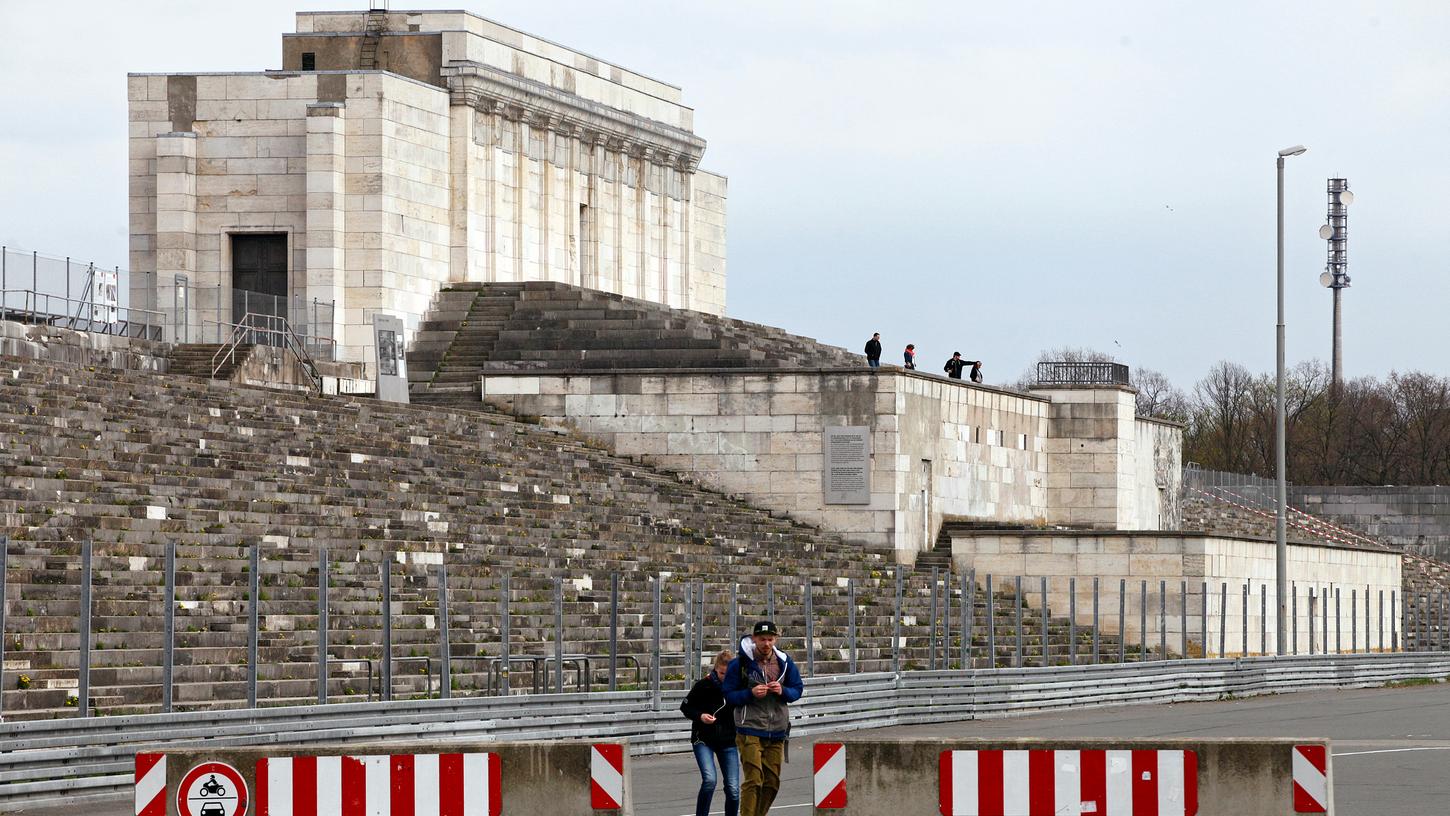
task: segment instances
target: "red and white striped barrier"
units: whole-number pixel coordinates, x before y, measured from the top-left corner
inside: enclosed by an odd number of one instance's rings
[[[1059,814],[1094,814],[1098,816],[1194,816],[1197,812],[1197,754],[1193,751],[1169,750],[953,750],[940,753],[940,811],[943,816],[1055,816]]]
[[[501,810],[502,790],[499,758],[495,753],[448,753],[356,756],[321,756],[265,757],[256,762],[257,816],[466,816],[498,816]]]
[[[1325,745],[1296,745],[1293,749],[1292,765],[1293,771],[1294,808],[1296,813],[1328,813],[1327,752]]]
[[[134,795],[136,816],[166,816],[166,780],[167,768],[166,755],[158,753],[138,753],[135,757],[135,780]]]
[[[590,791],[591,807],[595,809],[622,809],[624,798],[623,790],[624,752],[622,744],[593,744],[591,748],[591,770]]]
[[[818,743],[813,746],[813,773],[814,805],[815,809],[841,809],[847,806],[846,780],[846,753],[844,743]]]

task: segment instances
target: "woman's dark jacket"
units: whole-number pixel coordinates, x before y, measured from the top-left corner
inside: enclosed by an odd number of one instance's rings
[[[721,682],[713,671],[694,685],[679,708],[686,717],[692,721],[691,744],[703,742],[713,748],[733,747],[735,743],[735,728],[732,708],[725,701]],[[700,714],[713,714],[717,721],[711,725],[700,722]]]

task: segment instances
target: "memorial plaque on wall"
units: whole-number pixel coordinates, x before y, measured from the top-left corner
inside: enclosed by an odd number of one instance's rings
[[[869,426],[840,426],[824,428],[823,435],[824,471],[823,476],[825,504],[870,504],[870,453],[871,435]]]

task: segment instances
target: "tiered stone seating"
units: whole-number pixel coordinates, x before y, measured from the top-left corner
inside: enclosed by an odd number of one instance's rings
[[[651,576],[664,574],[662,636],[673,661],[667,677],[684,680],[684,582],[706,583],[706,652],[732,644],[726,600],[731,582],[739,585],[741,624],[765,611],[767,584],[774,587],[776,614],[791,639],[803,637],[802,586],[813,583],[817,672],[843,671],[848,657],[846,580],[855,580],[860,671],[890,668],[894,579],[889,559],[537,426],[481,410],[463,411],[244,388],[221,382],[4,358],[0,366],[0,534],[9,535],[4,708],[7,717],[63,714],[77,679],[80,541],[94,542],[92,704],[101,713],[154,711],[160,703],[164,559],[167,541],[175,544],[177,565],[175,704],[178,709],[245,704],[249,551],[260,547],[260,701],[268,705],[311,701],[316,695],[318,550],[328,548],[330,691],[332,700],[365,699],[369,686],[363,661],[381,658],[381,561],[393,557],[394,694],[423,694],[431,679],[419,658],[439,656],[436,561],[447,557],[453,682],[463,692],[488,687],[487,667],[476,657],[499,654],[499,578],[510,573],[512,653],[552,653],[554,578],[565,579],[565,652],[608,654],[610,575],[618,572],[621,584],[620,653],[647,658],[651,637]],[[929,577],[920,572],[909,575],[903,616],[907,667],[928,667]],[[1012,653],[1012,602],[997,601],[998,658]],[[1040,614],[1029,609],[1025,626],[1029,661],[1040,660]],[[976,592],[975,644],[985,656],[985,599]],[[1062,640],[1065,622],[1054,619],[1051,640]],[[21,672],[32,680],[28,690],[16,688]],[[1066,659],[1059,644],[1051,661]]]
[[[409,354],[410,379],[421,402],[477,402],[479,377],[485,369],[597,370],[651,368],[767,368],[796,367],[855,368],[864,365],[864,359],[843,349],[763,325],[695,312],[559,283],[535,282],[520,284],[457,283],[439,295]]]

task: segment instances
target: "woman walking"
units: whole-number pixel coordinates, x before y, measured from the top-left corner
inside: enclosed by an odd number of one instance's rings
[[[740,762],[735,740],[735,727],[731,708],[724,699],[722,684],[726,670],[733,656],[728,649],[716,655],[711,672],[694,685],[679,708],[692,721],[691,742],[702,780],[697,799],[696,816],[708,816],[717,782],[716,761],[724,778],[725,794],[725,816],[738,816],[740,789]]]

